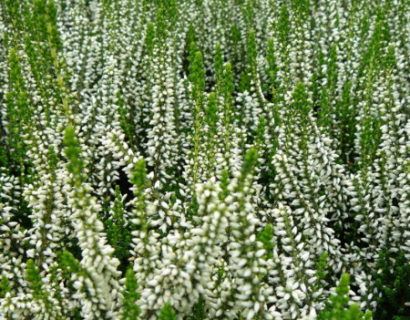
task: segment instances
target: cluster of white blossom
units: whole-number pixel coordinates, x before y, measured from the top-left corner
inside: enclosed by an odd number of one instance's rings
[[[1,0],[0,5],[0,319],[39,319],[256,320],[337,319],[323,316],[331,300],[341,292],[336,287],[342,274],[349,273],[352,282],[347,295],[363,312],[371,310],[375,320],[410,316],[410,71],[410,2],[404,0]]]

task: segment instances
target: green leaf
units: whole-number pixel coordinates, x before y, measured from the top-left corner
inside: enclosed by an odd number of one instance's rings
[[[160,320],[178,320],[177,316],[175,311],[169,303],[166,303],[162,309],[160,310],[159,319]]]
[[[125,290],[123,293],[124,298],[123,303],[122,315],[121,320],[134,320],[138,319],[141,311],[139,306],[137,304],[138,299],[139,301],[140,295],[138,289],[138,284],[134,272],[131,267],[126,271],[125,286]]]

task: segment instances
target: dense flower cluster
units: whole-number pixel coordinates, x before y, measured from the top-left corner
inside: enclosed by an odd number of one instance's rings
[[[410,310],[410,2],[406,0],[0,0],[0,319],[244,320],[409,319]]]

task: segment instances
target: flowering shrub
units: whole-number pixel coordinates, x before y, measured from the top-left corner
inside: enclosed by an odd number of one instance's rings
[[[410,319],[410,125],[409,0],[397,0],[1,0],[0,11],[0,319],[30,319],[55,320],[70,319],[251,320]]]

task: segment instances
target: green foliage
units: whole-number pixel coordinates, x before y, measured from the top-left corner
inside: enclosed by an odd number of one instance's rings
[[[281,42],[284,43],[287,41],[289,35],[290,29],[289,12],[285,1],[281,6],[280,13],[278,21],[277,29],[279,34],[278,37]]]
[[[159,320],[178,320],[177,315],[175,311],[172,306],[168,303],[166,303],[162,309],[160,311],[159,316]]]
[[[194,194],[188,208],[187,213],[190,218],[191,218],[197,215],[199,207],[196,195]]]
[[[214,92],[209,95],[208,105],[207,103],[207,108],[205,109],[206,121],[210,129],[209,135],[212,136],[216,134],[217,130],[217,124],[219,119],[218,112],[218,105],[217,96],[215,92]]]
[[[9,291],[10,293],[11,288],[10,287],[10,280],[9,282],[8,278],[4,275],[3,274],[0,283],[0,298],[4,298]]]
[[[244,157],[244,160],[242,168],[242,173],[244,176],[252,172],[257,163],[258,157],[258,153],[256,148],[255,147],[251,147],[247,152]]]
[[[7,155],[7,163],[16,170],[16,165],[19,165],[21,170],[23,168],[26,157],[27,148],[21,138],[30,122],[31,121],[32,111],[29,106],[30,104],[30,98],[27,91],[20,60],[17,50],[11,48],[9,58],[9,90],[6,95],[7,124],[6,129],[9,133],[6,137],[6,153],[4,157]]]
[[[112,214],[104,223],[107,234],[107,238],[108,242],[114,249],[114,255],[120,260],[121,264],[121,268],[123,271],[128,263],[128,259],[130,256],[130,246],[132,238],[130,230],[126,227],[125,214],[125,210],[124,205],[122,201],[122,196],[120,191],[119,186],[116,186],[115,193],[115,197],[112,210]]]
[[[381,293],[381,297],[378,298],[378,305],[374,315],[374,319],[377,320],[391,319],[396,320],[408,319],[410,316],[410,306],[406,306],[406,302],[410,301],[410,263],[402,251],[394,255],[388,251],[385,250],[380,253],[378,264],[374,273],[375,282],[376,286]]]
[[[272,242],[273,236],[273,228],[271,224],[267,224],[262,231],[259,232],[256,237],[257,240],[263,243],[263,246],[266,251],[266,256],[271,259],[273,255],[272,250],[274,247],[274,243]]]
[[[350,277],[348,274],[344,273],[341,277],[340,281],[336,289],[336,295],[330,297],[326,304],[325,308],[318,314],[317,320],[370,320],[372,317],[370,311],[364,314],[360,311],[359,307],[355,304],[349,304],[349,293]]]
[[[64,140],[65,150],[65,154],[69,162],[67,168],[73,175],[78,184],[81,180],[81,174],[84,166],[83,161],[80,156],[81,151],[80,144],[76,136],[75,130],[73,126],[68,126],[65,131]]]
[[[29,259],[27,262],[26,273],[26,278],[30,285],[30,287],[33,293],[33,296],[37,298],[41,298],[43,294],[42,289],[42,285],[41,276],[33,260]]]
[[[301,82],[298,82],[295,87],[293,94],[293,99],[294,101],[292,105],[292,109],[295,113],[299,115],[305,120],[308,114],[311,109],[311,104],[308,100],[308,97],[305,85]]]
[[[59,160],[58,155],[55,150],[54,146],[50,145],[48,149],[48,163],[50,167],[51,170],[56,170]]]
[[[79,262],[73,255],[70,251],[64,250],[59,254],[59,262],[60,266],[63,271],[63,275],[65,275],[66,279],[70,279],[71,274],[79,274],[83,271]]]
[[[370,166],[373,162],[376,156],[377,149],[380,142],[381,134],[381,128],[380,130],[381,124],[380,119],[372,115],[368,115],[368,116],[364,118],[362,122],[363,130],[360,135],[361,153],[360,157],[362,166],[365,167]]]
[[[220,198],[221,200],[225,199],[229,194],[228,186],[230,181],[230,178],[229,173],[227,170],[223,170],[221,174],[221,176],[220,180],[222,192],[221,191]]]
[[[191,44],[193,47],[190,52],[191,55],[189,59],[190,60],[189,71],[189,79],[193,85],[193,96],[194,100],[200,103],[199,99],[200,99],[205,89],[205,81],[206,79],[204,67],[202,53],[199,51],[195,51],[195,44],[193,41]]]
[[[215,51],[214,62],[215,78],[215,82],[219,92],[220,91],[221,91],[223,86],[222,86],[224,70],[224,66],[223,68],[224,62],[223,51],[221,45],[218,43],[216,46]]]
[[[147,24],[146,36],[145,41],[146,54],[149,56],[151,56],[153,52],[155,41],[155,25],[151,22]]]
[[[163,45],[166,37],[169,31],[173,30],[176,22],[178,18],[178,8],[176,0],[155,0],[156,4],[156,34],[158,41],[159,39],[159,44]]]
[[[316,264],[316,269],[318,278],[321,279],[325,279],[327,272],[326,272],[328,265],[328,261],[329,257],[328,253],[325,252],[320,255],[318,260]]]
[[[199,300],[193,307],[192,312],[192,316],[191,316],[187,319],[192,320],[205,320],[207,315],[205,305],[206,307],[205,301],[202,296]]]
[[[336,66],[337,58],[337,48],[334,44],[330,50],[327,65],[327,72],[325,75],[327,85],[323,87],[321,91],[320,98],[318,116],[318,124],[327,128],[328,131],[332,132],[332,126],[334,126],[332,115],[335,112],[332,110],[332,106],[334,99],[335,93],[335,89],[337,82],[337,64]]]
[[[125,290],[123,293],[124,298],[123,303],[123,308],[122,313],[121,320],[134,320],[138,319],[141,311],[137,303],[137,302],[140,297],[138,290],[138,286],[136,277],[132,268],[129,268],[126,273],[125,284]]]
[[[269,38],[267,44],[267,51],[266,58],[268,65],[266,72],[269,78],[269,83],[270,87],[269,87],[265,90],[269,92],[272,90],[276,90],[279,86],[279,84],[277,80],[277,75],[278,69],[276,60],[275,56],[275,52],[274,43],[272,38]]]
[[[137,190],[142,190],[146,187],[147,181],[147,174],[146,163],[144,159],[139,159],[141,160],[138,160],[134,167],[132,178],[132,182],[137,188]]]
[[[29,259],[26,265],[26,279],[34,299],[42,302],[44,306],[45,310],[43,312],[47,314],[52,311],[53,307],[49,299],[49,293],[43,289],[42,277],[34,261]]]
[[[230,109],[229,108],[233,102],[232,100],[232,96],[234,92],[235,88],[234,83],[234,77],[232,71],[232,66],[229,62],[225,64],[225,66],[222,83],[223,91],[224,99],[225,97],[226,106],[225,110],[227,110],[226,115]]]
[[[250,91],[251,89],[251,81],[256,82],[257,64],[257,49],[255,35],[255,33],[252,29],[247,36],[246,54],[247,62],[247,68],[243,68],[240,79],[239,91],[242,92],[247,90]]]
[[[336,105],[336,111],[337,117],[339,121],[339,128],[340,130],[339,137],[342,160],[345,163],[350,164],[349,167],[351,169],[353,164],[352,161],[354,158],[353,152],[354,148],[354,142],[356,130],[356,124],[357,122],[355,117],[357,111],[352,107],[351,94],[352,82],[347,81],[343,88],[342,97],[340,101]]]

